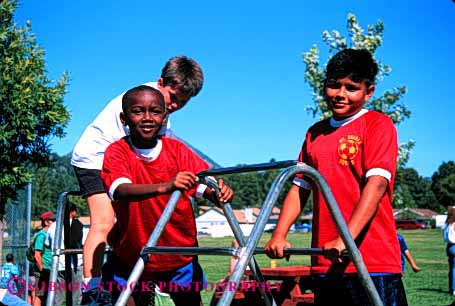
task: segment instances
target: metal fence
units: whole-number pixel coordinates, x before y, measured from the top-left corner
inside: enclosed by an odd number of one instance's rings
[[[4,217],[3,243],[3,247],[1,251],[2,264],[7,263],[5,258],[8,253],[10,253],[14,255],[15,262],[18,267],[23,281],[19,282],[19,290],[20,292],[23,286],[28,287],[28,279],[29,267],[28,262],[26,259],[26,251],[30,242],[30,212],[29,208],[31,203],[31,183],[27,187],[20,191],[16,201],[12,201],[6,205]],[[22,297],[25,297],[25,291]]]

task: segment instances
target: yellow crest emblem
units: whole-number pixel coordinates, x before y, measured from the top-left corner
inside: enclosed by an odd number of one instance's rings
[[[339,157],[340,157],[339,162],[341,165],[346,166],[350,164],[354,164],[354,160],[359,151],[359,146],[362,142],[359,136],[352,135],[348,135],[348,136],[340,138],[339,141],[339,145],[337,150]]]

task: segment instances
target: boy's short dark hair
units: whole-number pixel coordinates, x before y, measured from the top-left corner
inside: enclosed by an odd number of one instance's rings
[[[13,254],[9,253],[6,255],[6,261],[8,262],[12,262],[14,261],[14,257]]]
[[[373,85],[375,83],[375,79],[378,72],[378,66],[369,51],[364,49],[344,49],[333,56],[329,61],[326,70],[326,78],[324,84],[329,80],[337,80],[349,76],[353,81],[358,82],[364,81],[367,86]]]
[[[136,94],[142,91],[148,91],[152,93],[161,100],[162,105],[165,106],[165,102],[162,93],[158,90],[152,87],[145,85],[140,85],[129,90],[123,95],[122,100],[122,109],[124,114],[126,115],[126,111],[128,106],[134,98]]]
[[[191,97],[196,96],[202,88],[204,80],[203,72],[201,68],[197,62],[185,56],[177,56],[168,60],[162,70],[161,77],[163,81],[163,86],[169,86],[174,88],[178,88],[182,93]]]

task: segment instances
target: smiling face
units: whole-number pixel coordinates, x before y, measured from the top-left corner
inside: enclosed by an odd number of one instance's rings
[[[150,88],[145,90],[137,90],[130,94],[124,106],[124,111],[120,115],[121,120],[124,125],[128,125],[133,144],[138,148],[153,148],[156,143],[156,137],[161,128],[165,115],[164,99],[162,95],[157,91]]]
[[[365,81],[355,82],[348,76],[343,78],[335,80],[331,79],[326,80],[325,90],[326,100],[331,111],[332,109],[333,117],[338,120],[350,117],[359,112],[363,107],[366,101],[370,99],[374,92],[374,86],[372,85],[367,86]]]

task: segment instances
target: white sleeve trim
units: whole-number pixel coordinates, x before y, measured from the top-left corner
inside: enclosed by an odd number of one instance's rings
[[[199,199],[202,199],[203,197],[203,195],[207,187],[207,185],[201,184],[199,184],[196,191],[195,197]]]
[[[310,184],[305,180],[298,178],[294,178],[292,183],[304,189],[311,190],[312,188],[311,184]]]
[[[386,178],[390,183],[392,175],[389,171],[382,168],[372,168],[367,171],[365,176],[367,177],[365,178],[371,177],[369,176],[377,175],[381,176],[385,178]]]
[[[123,177],[116,179],[111,185],[109,189],[109,197],[110,197],[113,202],[114,200],[114,193],[118,186],[125,183],[130,183],[131,185],[132,181],[129,178]]]

